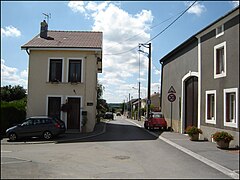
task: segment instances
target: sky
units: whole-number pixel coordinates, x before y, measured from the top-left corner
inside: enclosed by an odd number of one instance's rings
[[[185,10],[195,1],[1,1],[1,86],[12,85],[20,85],[27,89],[28,69],[28,54],[20,47],[29,41],[39,33],[40,29],[40,22],[46,18],[42,13],[50,14],[49,22],[48,26],[50,30],[81,31],[99,31],[103,32],[103,72],[97,75],[99,82],[104,86],[103,97],[109,103],[121,103],[129,100],[129,93],[131,98],[138,98],[138,83],[141,83],[140,94],[141,98],[146,98],[147,94],[148,74],[148,57],[149,49],[141,46],[140,49],[146,53],[139,53],[138,43],[147,43],[151,40],[151,58],[152,62],[151,71],[151,93],[160,92],[161,80],[161,67],[159,60],[189,38],[239,5],[239,1],[198,1],[174,23],[168,28],[164,30],[170,24]],[[152,40],[157,34],[158,36]]]

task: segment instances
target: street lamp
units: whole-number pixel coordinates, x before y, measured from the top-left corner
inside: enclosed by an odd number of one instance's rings
[[[149,62],[148,71],[148,90],[147,105],[148,105],[147,108],[148,106],[147,111],[147,119],[149,118],[150,114],[150,106],[151,102],[150,97],[151,88],[150,90],[151,86],[151,43],[147,43],[149,44],[139,44],[139,52],[141,52],[148,55]],[[141,50],[140,49],[141,45],[142,46],[149,49],[149,53],[147,53]]]

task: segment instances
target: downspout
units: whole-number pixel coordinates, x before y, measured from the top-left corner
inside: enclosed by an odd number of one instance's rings
[[[30,55],[30,51],[29,53],[28,48],[25,49],[28,55]]]
[[[162,111],[162,92],[163,78],[163,62],[160,61],[161,66],[162,64],[161,69],[161,83],[160,96],[160,103],[161,113]]]

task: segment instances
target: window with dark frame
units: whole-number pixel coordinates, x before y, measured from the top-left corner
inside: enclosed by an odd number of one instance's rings
[[[69,69],[68,82],[81,82],[82,65],[82,61],[80,60],[69,60]]]
[[[52,117],[56,117],[60,118],[61,110],[61,97],[48,97],[48,116]]]
[[[50,65],[49,82],[62,82],[62,59],[50,59]]]
[[[221,35],[219,34],[223,33],[224,30],[223,25],[221,25],[217,27],[216,30],[216,35]]]
[[[215,109],[215,99],[214,94],[208,94],[207,97],[207,119],[211,119],[215,117],[215,111],[214,113]]]
[[[232,93],[226,93],[226,122],[231,122],[235,123],[236,117],[236,93],[234,92],[230,92]]]
[[[216,50],[216,74],[222,74],[224,71],[224,47],[222,47]]]

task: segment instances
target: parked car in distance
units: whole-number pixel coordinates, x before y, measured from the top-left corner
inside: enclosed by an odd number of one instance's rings
[[[112,112],[106,112],[104,118],[105,119],[112,119],[113,121],[114,117],[114,116]]]
[[[64,121],[63,121],[58,118],[54,118],[46,116],[36,116],[34,117],[30,117],[23,121],[23,123],[17,125],[9,128],[6,130],[6,134],[10,141],[15,141],[18,139],[28,137],[42,137],[47,140],[51,139],[53,136],[57,136],[61,134],[65,133],[66,129]]]
[[[149,119],[146,119],[144,122],[144,127],[147,129],[154,129],[156,128],[166,130],[167,128],[167,123],[162,112],[152,112],[150,115]]]
[[[118,112],[117,111],[116,116],[121,116],[121,114],[122,113]]]

